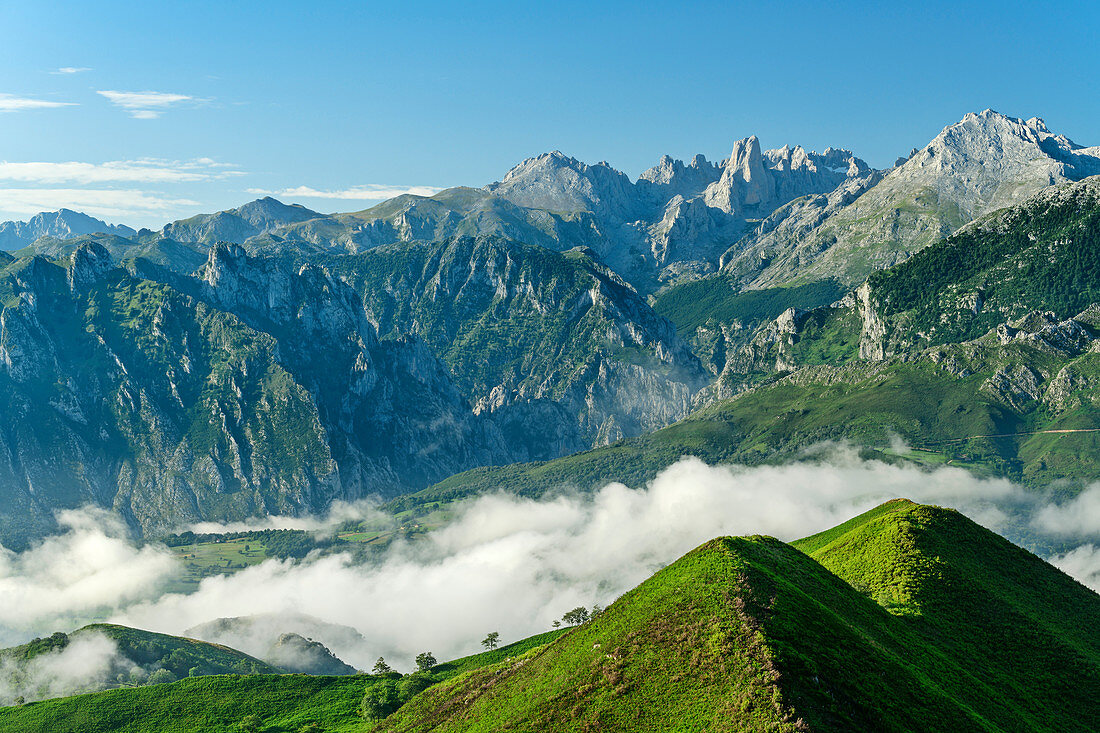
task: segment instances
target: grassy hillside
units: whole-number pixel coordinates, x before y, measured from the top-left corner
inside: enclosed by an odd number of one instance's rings
[[[768,650],[757,642],[749,619],[739,611],[737,587],[731,581],[740,569],[738,558],[723,539],[695,551],[630,592],[593,621],[566,634],[555,643],[518,658],[464,675],[419,695],[379,726],[379,730],[591,730],[719,730],[727,720],[738,719],[746,730],[794,730],[788,711],[774,688]]]
[[[779,287],[756,290],[741,290],[733,277],[722,273],[674,285],[660,292],[654,299],[654,310],[674,323],[682,337],[687,338],[698,328],[708,323],[725,324],[741,322],[747,326],[774,318],[790,307],[809,309],[830,304],[844,295],[845,290],[834,281],[827,280],[790,288]]]
[[[1090,730],[1100,723],[1100,703],[1093,692],[1100,687],[1100,597],[1040,559],[951,510],[918,505],[899,499],[828,532],[794,543],[835,574],[894,614],[908,629],[936,643],[940,654],[967,661],[972,669],[982,670],[976,694],[1001,697],[1003,706],[984,708],[975,703],[973,708],[1002,729],[1053,730]]]
[[[596,489],[613,480],[639,486],[684,455],[697,456],[711,463],[757,464],[798,459],[805,448],[827,441],[849,441],[891,461],[898,458],[889,447],[895,435],[914,448],[899,458],[927,465],[957,464],[982,474],[1007,476],[1043,487],[1056,479],[1077,479],[1056,488],[1069,493],[1100,475],[1098,433],[1037,433],[1042,430],[1089,429],[1100,427],[1100,413],[1095,402],[1086,396],[1072,409],[1059,411],[1032,404],[1015,409],[982,388],[993,369],[959,377],[930,362],[855,364],[840,369],[810,368],[708,407],[669,427],[653,433],[551,461],[476,469],[451,477],[423,491],[393,501],[391,508],[406,509],[431,502],[451,500],[508,487],[509,491],[532,497],[561,488]]]
[[[1100,182],[1087,180],[1041,194],[1023,205],[998,213],[920,252],[898,266],[873,274],[869,281],[885,315],[906,331],[932,343],[946,343],[975,338],[1000,324],[1033,310],[1052,311],[1060,318],[1068,318],[1100,301]]]
[[[559,637],[566,630],[558,630],[530,637],[492,650],[439,664],[428,673],[402,676],[398,675],[313,676],[296,674],[270,674],[276,670],[263,664],[262,674],[228,675],[186,678],[174,683],[124,688],[0,709],[0,729],[6,733],[249,733],[296,733],[301,730],[331,733],[342,731],[366,731],[373,726],[360,715],[360,705],[367,688],[385,681],[409,680],[428,686],[526,653]],[[196,644],[210,649],[207,653],[223,652],[226,660],[247,656],[222,646],[102,624],[85,628],[103,631],[131,649],[150,642],[184,649]],[[17,648],[34,654],[45,652],[50,640],[38,640],[32,644]]]
[[[249,675],[245,676],[218,676],[184,679],[174,683],[116,690],[39,702],[17,707],[0,708],[0,729],[10,733],[227,733],[259,731],[266,733],[296,733],[314,722],[325,733],[362,730],[364,726],[357,710],[366,684],[360,676],[319,677],[303,675]]]
[[[7,731],[127,731],[401,731],[789,731],[837,730],[912,731],[1092,731],[1100,720],[1100,597],[1039,559],[953,511],[896,499],[833,529],[788,545],[768,537],[720,538],[704,544],[627,593],[587,624],[535,637],[410,676],[311,677],[299,675],[213,676],[0,709],[0,729]],[[365,720],[358,711],[366,691],[388,686],[403,704],[381,721]]]
[[[885,505],[832,531],[795,544],[804,551],[767,537],[721,538],[700,547],[627,594],[596,619],[525,656],[463,675],[419,695],[378,726],[378,731],[613,730],[666,730],[1087,731],[1100,724],[1100,703],[1092,693],[1100,682],[1100,598],[1047,564],[951,511],[901,501]]]
[[[32,662],[44,655],[61,655],[71,644],[97,636],[106,637],[114,642],[117,654],[104,661],[102,671],[88,673],[77,689],[86,691],[169,682],[188,677],[231,674],[277,674],[283,670],[229,647],[181,637],[167,635],[113,624],[91,624],[68,634],[59,632],[45,638],[39,638],[19,646],[0,650],[0,667],[4,668],[5,679],[17,690],[29,689],[35,699],[51,694],[48,689],[39,689],[41,673]],[[45,657],[46,664],[82,664],[82,651],[74,657]],[[3,698],[10,702],[17,693],[5,691]]]

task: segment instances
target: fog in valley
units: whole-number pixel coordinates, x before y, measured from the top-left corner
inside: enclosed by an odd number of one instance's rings
[[[1029,546],[1090,587],[1100,590],[1100,485],[1092,486],[1072,500],[1058,501],[1002,479],[983,479],[951,466],[930,471],[860,459],[855,450],[834,446],[818,461],[764,467],[712,466],[688,457],[665,470],[647,487],[631,488],[614,482],[591,495],[566,494],[537,501],[500,493],[469,500],[458,507],[454,521],[411,541],[397,540],[375,561],[359,564],[348,554],[312,555],[302,560],[268,560],[230,575],[205,578],[193,594],[166,593],[165,588],[185,570],[163,545],[133,543],[124,524],[102,509],[60,512],[61,532],[20,553],[0,550],[0,595],[11,601],[0,606],[0,644],[7,646],[102,620],[173,634],[202,634],[203,624],[220,618],[258,616],[256,624],[212,638],[257,655],[272,632],[292,631],[322,642],[345,662],[367,670],[380,655],[400,671],[410,670],[415,654],[429,649],[441,661],[480,651],[479,641],[490,631],[499,631],[505,643],[547,630],[566,611],[578,605],[606,604],[694,547],[720,535],[767,534],[789,541],[832,527],[888,499],[899,497],[956,508],[986,527]],[[82,680],[125,667],[111,641],[90,639],[58,653],[44,655],[17,680],[0,668],[0,696],[11,697],[37,689],[57,694],[81,689]],[[201,531],[291,527],[325,533],[349,518],[367,517],[378,522],[379,514],[369,503],[338,506],[325,518],[261,520],[252,525],[200,526]]]

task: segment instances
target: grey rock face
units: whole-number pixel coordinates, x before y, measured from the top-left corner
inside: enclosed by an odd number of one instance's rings
[[[878,310],[869,284],[865,283],[856,290],[857,301],[862,327],[859,349],[860,358],[871,361],[882,361],[886,356],[886,325]]]
[[[1016,364],[1009,367],[1003,367],[999,369],[988,379],[981,386],[982,391],[1002,401],[1017,410],[1022,411],[1027,409],[1028,403],[1039,399],[1042,394],[1043,377],[1028,366],[1023,364]]]
[[[879,183],[887,171],[872,171],[847,178],[833,190],[824,194],[811,194],[797,198],[776,209],[744,237],[722,254],[719,264],[721,269],[734,275],[744,282],[763,281],[760,275],[761,271],[798,272],[804,262],[809,262],[820,250],[802,250],[791,245],[810,238],[820,226]],[[828,242],[821,241],[821,249],[828,247]]]
[[[39,257],[13,263],[0,274],[6,307],[0,313],[0,410],[11,419],[0,433],[0,541],[9,547],[49,529],[54,511],[90,503],[113,508],[141,532],[161,532],[193,521],[243,519],[249,516],[323,511],[333,500],[409,491],[471,467],[513,460],[495,423],[474,414],[438,359],[415,337],[380,341],[356,292],[322,268],[281,266],[274,260],[253,260],[232,244],[215,246],[199,280],[180,280],[176,287],[139,279],[111,265],[106,251],[91,244],[77,249],[66,269]]]
[[[452,377],[479,415],[490,417],[525,460],[550,457],[664,426],[686,415],[693,395],[706,381],[705,372],[670,323],[656,315],[646,302],[614,272],[592,259],[590,251],[576,250],[561,254],[499,238],[458,238],[443,243],[392,245],[353,257],[334,259],[330,265],[361,294],[369,314],[383,334],[411,332],[425,341],[448,364]]]
[[[948,235],[985,213],[1021,202],[1048,187],[1100,172],[1100,148],[1084,148],[1048,130],[1043,122],[1035,118],[1025,121],[987,110],[979,114],[968,114],[959,122],[946,128],[924,148],[915,152],[879,180],[873,176],[849,191],[850,198],[815,220],[814,212],[793,206],[779,215],[798,217],[786,226],[779,217],[755,230],[723,258],[723,266],[751,287],[769,287],[799,278],[803,281],[833,277],[854,288],[872,272],[896,264],[924,247]]]
[[[633,221],[640,213],[633,184],[627,176],[604,162],[589,166],[556,150],[524,161],[511,169],[501,182],[486,186],[486,190],[519,206],[558,212],[590,211],[605,219],[615,222]]]
[[[446,369],[419,339],[405,337],[381,343],[356,291],[321,266],[308,264],[295,268],[273,259],[249,257],[236,245],[217,245],[197,277],[202,282],[201,297],[277,340],[279,360],[313,396],[340,471],[342,487],[349,498],[376,492],[389,494],[437,480],[466,468],[491,463],[511,456],[498,431],[490,423],[478,419],[452,383]]]
[[[835,189],[849,178],[863,176],[871,171],[867,165],[848,151],[829,149],[823,154],[808,152],[799,146],[762,152],[757,136],[752,136],[736,143],[718,181],[708,186],[704,194],[707,205],[728,213],[747,218],[763,218],[779,207],[806,194],[826,193]]]
[[[717,181],[722,175],[722,165],[708,162],[704,155],[698,154],[686,166],[682,161],[676,160],[667,155],[661,157],[657,164],[641,174],[636,184],[656,204],[669,201],[676,196],[688,199],[701,195],[707,186]]]
[[[75,291],[86,289],[115,267],[110,253],[103,247],[95,243],[87,243],[80,246],[73,254],[68,268],[67,277],[71,290]]]
[[[4,273],[3,287],[16,294],[0,315],[0,409],[13,420],[0,434],[0,537],[9,547],[49,528],[54,511],[90,503],[113,508],[137,527],[150,530],[202,519],[319,510],[339,493],[332,461],[310,397],[276,364],[271,340],[165,286],[141,285],[120,270],[102,268],[102,253],[88,247],[65,269],[39,258],[14,264]],[[272,426],[288,423],[298,426],[294,434]]]

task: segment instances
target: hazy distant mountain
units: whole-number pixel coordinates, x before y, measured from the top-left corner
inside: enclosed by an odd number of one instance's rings
[[[271,613],[239,617],[219,618],[185,630],[187,636],[240,650],[277,667],[294,673],[341,675],[355,673],[355,668],[343,662],[332,652],[332,648],[361,649],[367,642],[355,628],[331,623],[308,615],[291,613]]]
[[[184,243],[200,243],[210,245],[220,241],[242,243],[253,237],[296,223],[319,217],[318,213],[296,204],[288,205],[270,197],[265,197],[231,210],[199,215],[167,225],[160,233],[161,237]]]
[[[44,212],[36,215],[26,222],[9,221],[0,223],[0,250],[17,250],[25,247],[42,237],[50,237],[62,240],[69,239],[88,234],[102,233],[125,237],[132,237],[137,233],[129,227],[120,225],[112,225],[82,213],[63,208],[55,212]]]

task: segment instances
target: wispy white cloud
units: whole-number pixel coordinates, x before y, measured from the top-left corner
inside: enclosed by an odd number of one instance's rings
[[[74,67],[68,66],[66,67],[61,67],[54,71],[50,72],[51,74],[58,75],[65,75],[76,74],[94,70],[89,67]]]
[[[278,190],[248,189],[248,193],[260,195],[269,195],[281,198],[303,198],[353,200],[383,200],[406,194],[421,196],[432,196],[444,188],[428,186],[404,186],[377,184],[366,184],[338,190],[320,190],[305,186],[300,186]]]
[[[78,210],[93,216],[116,220],[127,220],[164,212],[171,212],[181,208],[199,206],[198,202],[189,199],[169,197],[155,192],[135,190],[69,188],[0,188],[0,203],[5,214],[21,216],[65,208]]]
[[[155,119],[165,110],[175,105],[186,102],[197,102],[204,101],[189,95],[151,91],[134,92],[110,90],[97,90],[98,94],[108,99],[112,104],[126,110],[130,111],[132,117],[139,119]]]
[[[17,111],[75,106],[75,103],[46,100],[32,98],[18,97],[8,94],[0,94],[0,111]]]
[[[183,183],[214,180],[243,175],[243,171],[237,170],[230,164],[219,163],[209,158],[200,158],[189,161],[170,161],[158,159],[144,159],[98,163],[76,162],[14,162],[0,161],[0,180],[47,184],[65,183],[96,184],[107,182]]]

